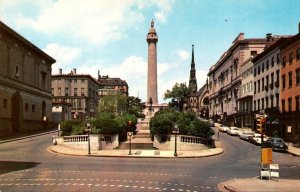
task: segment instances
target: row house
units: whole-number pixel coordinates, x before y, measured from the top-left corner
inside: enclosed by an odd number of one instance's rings
[[[287,37],[280,36],[276,36],[272,37],[271,34],[267,34],[267,40],[270,45],[271,42],[271,45],[266,47],[264,51],[252,60],[253,64],[253,86],[254,90],[253,99],[253,108],[252,115],[253,117],[257,114],[261,113],[268,114],[268,120],[266,128],[266,134],[271,135],[283,136],[283,132],[279,124],[280,114],[279,108],[280,94],[280,47],[285,41]],[[256,126],[255,118],[251,125]]]
[[[55,60],[22,36],[0,21],[0,136],[5,136],[14,134],[18,132],[27,132],[45,129],[51,126],[52,119],[51,110],[51,68]]]
[[[240,87],[242,82],[242,79],[240,71],[243,63],[250,58],[255,56],[263,51],[267,42],[265,38],[245,39],[244,33],[240,33],[237,37],[233,42],[231,46],[221,57],[216,64],[211,67],[208,74],[209,78],[209,116],[213,119],[229,125],[236,125],[240,124],[240,119],[235,116],[238,111],[238,99],[241,95]]]
[[[61,103],[61,108],[68,107],[64,103],[71,103],[71,110],[72,118],[82,120],[86,118],[94,115],[96,111],[98,103],[98,93],[99,85],[98,81],[91,76],[87,74],[77,74],[75,67],[71,72],[67,74],[63,74],[61,69],[59,69],[59,74],[55,75],[52,75],[52,80],[51,85],[52,89],[53,103],[55,103],[55,107],[59,107],[57,103]]]
[[[281,87],[280,92],[281,98],[281,105],[280,110],[282,114],[282,127],[284,130],[284,138],[290,141],[295,142],[299,142],[300,138],[300,22],[299,24],[299,30],[298,34],[292,37],[288,38],[285,44],[281,46],[281,62],[282,60],[281,69]]]

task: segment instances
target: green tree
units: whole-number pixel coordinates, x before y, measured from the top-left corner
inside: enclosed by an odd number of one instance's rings
[[[143,111],[145,107],[145,104],[142,103],[140,98],[131,96],[129,96],[128,99],[128,113],[134,115],[138,118],[143,118],[144,116]]]
[[[98,111],[99,112],[109,112],[117,114],[121,114],[127,111],[127,100],[125,95],[121,93],[119,93],[115,95],[110,95],[101,97],[99,102]]]
[[[164,95],[164,99],[171,99],[171,102],[169,102],[170,109],[171,108],[179,109],[179,111],[183,111],[183,105],[185,100],[190,93],[191,91],[186,85],[185,83],[177,83],[173,86],[172,90],[167,90]]]

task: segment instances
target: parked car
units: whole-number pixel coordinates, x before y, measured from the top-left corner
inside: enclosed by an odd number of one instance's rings
[[[219,130],[222,132],[227,132],[228,129],[229,131],[229,127],[225,125],[220,125]]]
[[[267,139],[265,143],[265,146],[269,147],[273,147],[271,148],[275,151],[285,151],[289,148],[288,147],[282,138],[276,137],[271,137]]]
[[[250,137],[249,138],[249,142],[254,144],[257,145],[261,145],[262,141],[261,143],[261,134],[257,133],[255,133]],[[263,135],[263,140],[265,141],[269,138],[267,136]]]
[[[238,135],[239,131],[239,128],[237,127],[231,127],[227,130],[227,134],[230,135]]]
[[[252,137],[254,133],[255,132],[249,131],[243,131],[239,133],[239,138],[243,140],[249,141],[249,137]]]

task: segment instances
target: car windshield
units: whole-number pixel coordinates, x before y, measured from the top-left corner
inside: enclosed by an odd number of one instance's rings
[[[283,143],[284,141],[283,140],[279,138],[275,138],[273,141],[275,142],[273,143]]]

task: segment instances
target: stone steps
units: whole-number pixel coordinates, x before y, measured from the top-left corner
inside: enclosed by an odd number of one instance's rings
[[[131,143],[131,149],[155,149],[157,149],[153,147],[153,143]],[[119,149],[129,149],[130,147],[130,143],[126,142],[122,143],[121,143],[118,148]]]

